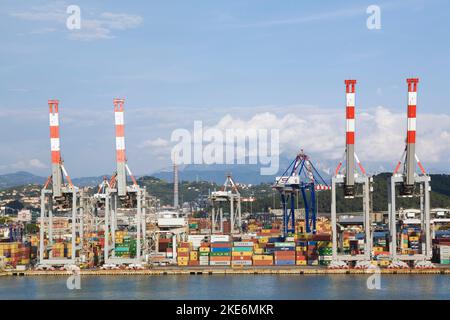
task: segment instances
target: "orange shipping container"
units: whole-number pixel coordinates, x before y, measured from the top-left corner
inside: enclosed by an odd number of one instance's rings
[[[210,256],[209,259],[211,261],[230,261],[231,259],[231,257],[229,256]]]

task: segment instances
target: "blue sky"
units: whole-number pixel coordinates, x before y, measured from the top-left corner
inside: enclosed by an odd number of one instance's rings
[[[332,117],[344,107],[344,78],[357,78],[357,112],[367,112],[367,129],[370,121],[377,123],[378,136],[367,136],[366,144],[361,146],[362,160],[375,161],[368,150],[380,147],[381,161],[393,161],[401,155],[403,146],[383,144],[389,137],[383,134],[384,118],[397,117],[401,123],[389,125],[393,135],[403,136],[407,76],[420,77],[418,114],[427,114],[422,123],[418,119],[418,133],[436,145],[422,145],[422,162],[450,169],[450,106],[448,101],[450,64],[450,3],[444,0],[424,1],[231,1],[1,1],[0,3],[0,59],[1,63],[0,140],[4,152],[0,157],[0,173],[25,170],[44,175],[49,172],[50,151],[48,138],[47,99],[56,98],[61,101],[61,133],[62,153],[68,170],[74,177],[110,173],[114,168],[114,135],[112,98],[125,97],[127,150],[130,166],[138,175],[169,166],[168,142],[172,129],[191,128],[194,120],[202,120],[212,126],[220,126],[220,120],[229,115],[249,126],[258,114],[274,114],[279,121],[289,114],[307,121],[313,133],[317,120],[329,124],[334,131],[333,121],[326,119],[327,109],[338,129],[343,130],[343,119]],[[70,31],[65,27],[66,9],[70,3],[81,7],[81,31]],[[368,30],[366,8],[373,3],[381,8],[381,30]],[[327,136],[298,133],[301,145],[320,146]],[[343,141],[332,146],[333,154],[341,152]],[[329,156],[318,147],[314,151],[319,156]],[[383,153],[386,148],[392,156]]]

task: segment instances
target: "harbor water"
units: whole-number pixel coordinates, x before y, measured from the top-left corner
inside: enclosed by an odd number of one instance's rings
[[[186,300],[230,299],[234,300],[259,299],[273,300],[278,299],[428,299],[450,300],[450,275],[396,275],[384,274],[380,276],[379,287],[371,281],[373,289],[369,289],[367,283],[370,275],[178,275],[156,276],[80,276],[79,289],[68,289],[66,276],[56,276],[0,277],[0,299],[4,300],[15,299],[148,299],[169,300],[178,299]]]

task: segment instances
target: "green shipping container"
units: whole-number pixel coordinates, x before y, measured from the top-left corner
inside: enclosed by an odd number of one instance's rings
[[[234,252],[251,252],[253,251],[253,247],[233,247],[232,250]]]
[[[211,251],[210,256],[230,256],[230,252],[212,252]]]

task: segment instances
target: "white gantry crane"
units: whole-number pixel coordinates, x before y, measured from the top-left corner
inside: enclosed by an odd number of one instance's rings
[[[406,80],[408,85],[407,110],[407,127],[406,148],[390,179],[390,184],[388,190],[388,198],[389,226],[391,234],[390,251],[392,262],[390,267],[397,268],[404,268],[409,267],[407,261],[413,262],[415,268],[423,268],[434,267],[431,262],[432,252],[430,218],[430,183],[431,179],[420,162],[415,150],[416,136],[416,118],[418,78],[410,78]],[[396,200],[398,197],[419,198],[420,204],[420,231],[419,241],[421,245],[415,253],[406,253],[399,250],[399,243],[402,239],[398,237],[398,233],[401,226],[399,222],[399,217],[396,205]],[[416,173],[416,163],[420,170],[420,174]],[[403,171],[400,171],[403,161]]]
[[[370,194],[372,191],[371,183],[373,178],[367,175],[355,152],[355,90],[356,80],[345,80],[346,90],[346,147],[344,156],[345,160],[345,171],[341,172],[343,160],[339,164],[332,179],[331,224],[332,222],[332,262],[329,268],[344,268],[348,267],[347,262],[356,261],[355,268],[368,268],[370,265],[372,245],[372,241],[370,225]],[[336,194],[338,186],[343,188],[344,201],[346,199],[362,198],[363,212],[364,244],[364,251],[344,254],[341,247],[342,239],[339,239],[341,233],[337,219],[336,204]],[[355,168],[355,159],[359,169],[359,173]]]
[[[116,137],[116,155],[117,169],[109,181],[104,181],[100,186],[99,190],[103,190],[96,195],[98,199],[104,199],[105,206],[104,211],[105,238],[104,251],[105,266],[115,267],[118,265],[128,265],[139,266],[145,260],[145,246],[144,248],[146,233],[145,213],[146,207],[146,189],[139,186],[128,166],[125,151],[124,126],[124,99],[114,99],[114,106]],[[123,222],[127,220],[126,225],[130,233],[132,242],[135,243],[135,251],[122,252],[119,254],[116,244],[116,232],[118,228],[119,215]],[[131,185],[127,185],[127,172],[132,181]]]
[[[229,203],[230,212],[229,216],[231,228],[231,234],[242,232],[241,198],[240,192],[231,175],[232,174],[228,174],[225,182],[221,191],[215,191],[211,192],[209,199],[212,205],[211,218],[211,233],[224,232],[223,225],[223,208],[225,203]]]
[[[79,249],[76,244],[77,235],[82,237],[82,219],[85,206],[83,202],[85,198],[79,188],[74,186],[63,164],[60,149],[59,122],[59,100],[48,100],[49,110],[50,140],[51,151],[52,173],[47,180],[41,192],[40,238],[39,255],[39,268],[74,265],[76,262],[76,253]],[[60,252],[54,252],[56,240],[62,241],[68,244],[66,257]],[[54,220],[56,216],[66,219],[68,222],[66,227],[55,227]],[[65,236],[70,232],[70,238]]]

